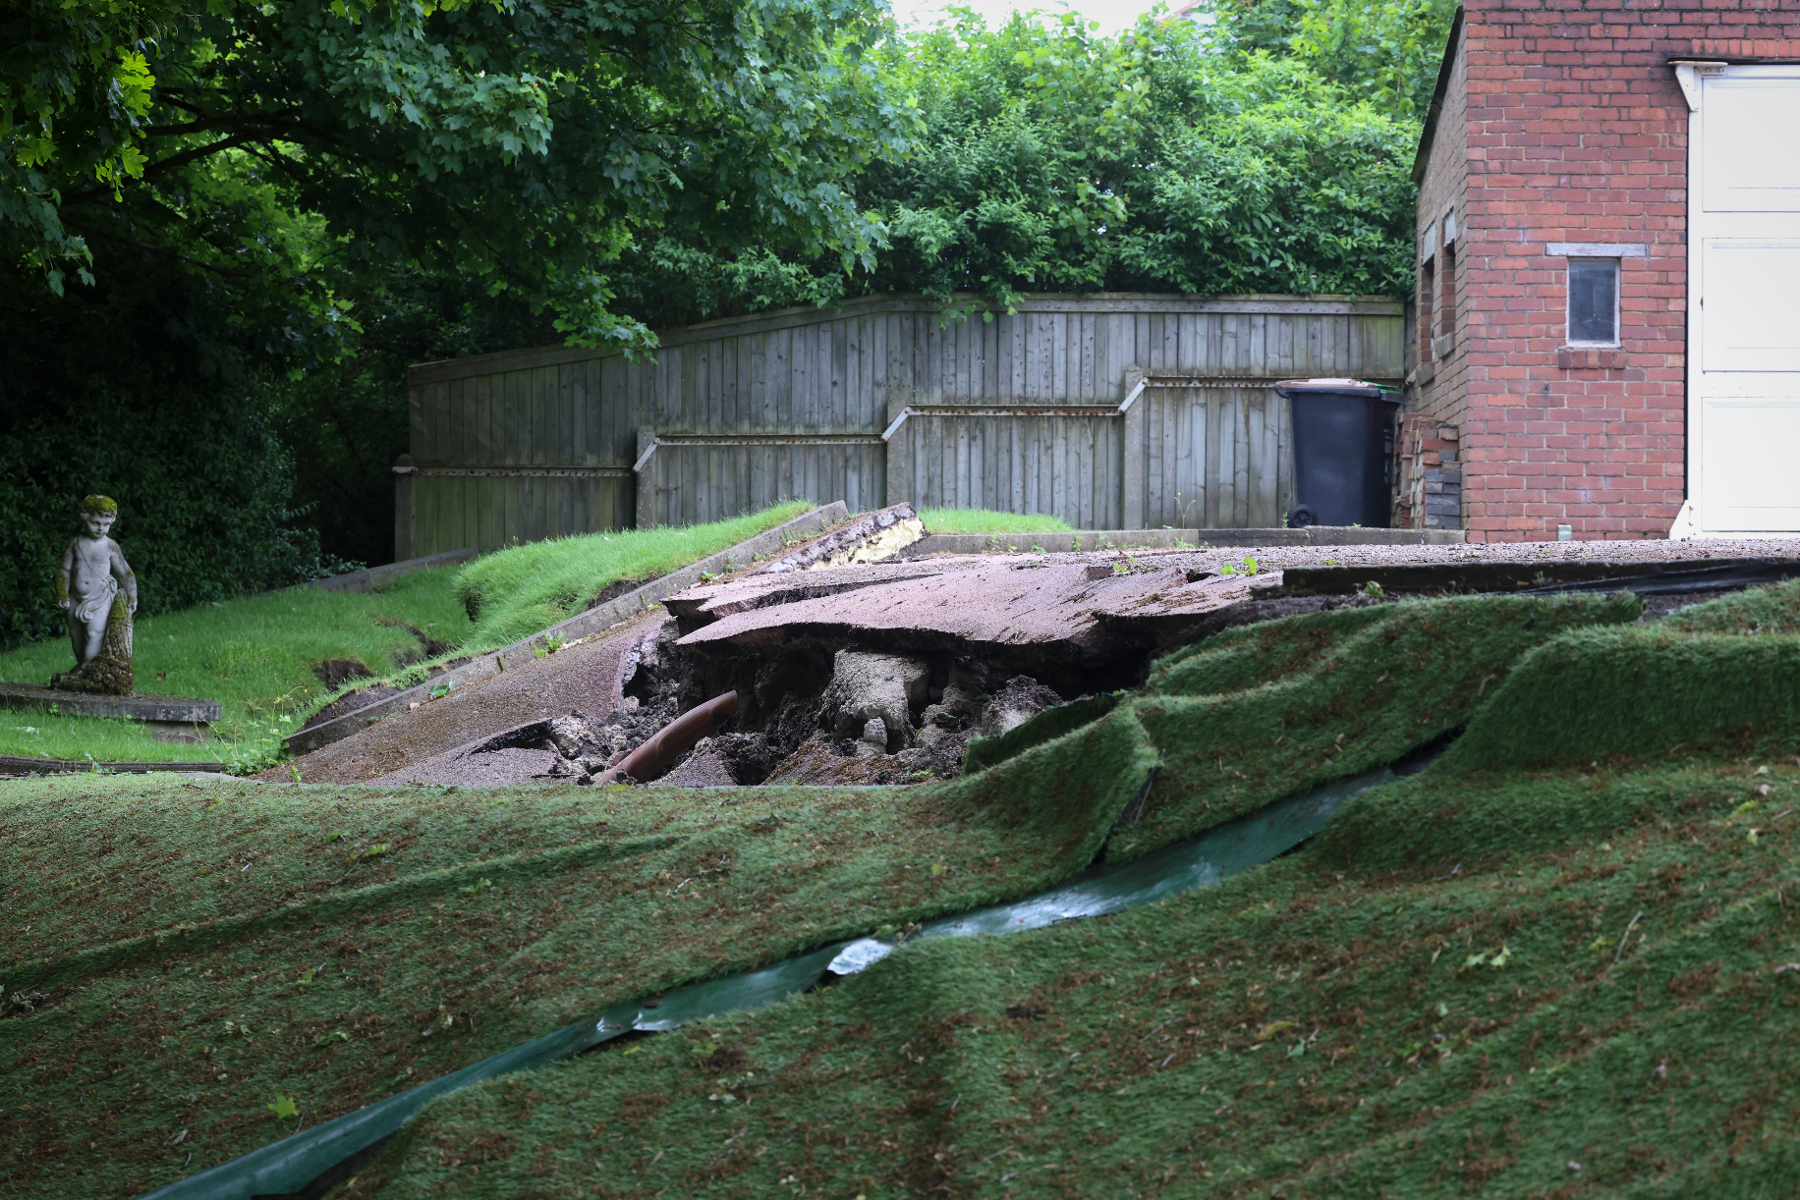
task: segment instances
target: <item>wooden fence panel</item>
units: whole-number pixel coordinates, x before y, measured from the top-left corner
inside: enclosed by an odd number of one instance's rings
[[[1293,501],[1286,407],[1269,386],[1279,378],[1344,375],[1392,381],[1402,373],[1402,309],[1394,302],[1340,297],[1027,296],[1011,311],[951,318],[923,296],[891,296],[852,301],[839,310],[791,310],[667,331],[657,352],[637,358],[559,346],[415,366],[410,381],[412,554],[623,527],[638,519],[682,523],[712,520],[794,496],[866,509],[896,500],[1056,514],[1081,527],[1116,527],[1128,512],[1147,525],[1277,525]],[[1115,410],[1141,377],[1143,411],[1127,421]],[[640,429],[657,441],[638,478]],[[881,436],[903,407],[912,411],[889,444]],[[889,478],[911,494],[889,496]]]

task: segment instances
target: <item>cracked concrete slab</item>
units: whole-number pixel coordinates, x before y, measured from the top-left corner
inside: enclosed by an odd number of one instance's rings
[[[1111,563],[1042,563],[1028,559],[1007,559],[967,569],[869,584],[854,590],[731,613],[682,637],[678,645],[697,654],[713,648],[771,653],[790,643],[847,642],[895,653],[978,655],[1003,672],[1055,662],[1071,666],[1102,667],[1115,654],[1117,639],[1141,626],[1168,619],[1190,620],[1280,586],[1280,572],[1251,577],[1216,576],[1189,583],[1186,570],[1177,568],[1116,571]]]

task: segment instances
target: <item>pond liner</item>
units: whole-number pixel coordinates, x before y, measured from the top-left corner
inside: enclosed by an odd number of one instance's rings
[[[1123,863],[1093,866],[1052,889],[1018,900],[932,921],[907,935],[867,937],[840,942],[762,969],[680,988],[657,999],[628,1002],[430,1081],[145,1194],[140,1200],[249,1200],[301,1193],[341,1164],[387,1138],[434,1101],[469,1085],[571,1058],[631,1032],[661,1032],[697,1021],[776,1004],[833,978],[852,975],[890,956],[905,943],[935,938],[1008,934],[1142,906],[1209,886],[1284,854],[1316,834],[1342,805],[1355,796],[1399,777],[1395,769],[1385,767],[1274,802],[1255,812],[1208,829],[1196,837]],[[1425,765],[1414,756],[1395,767],[1407,774]]]

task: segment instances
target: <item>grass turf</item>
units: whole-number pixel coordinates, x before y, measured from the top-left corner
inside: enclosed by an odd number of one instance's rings
[[[0,1007],[0,1089],[11,1185],[37,1195],[130,1196],[246,1151],[283,1133],[267,1106],[289,1095],[314,1123],[454,1069],[625,999],[765,964],[840,939],[1038,889],[1087,864],[1152,764],[1139,729],[1094,727],[979,776],[913,789],[790,789],[644,794],[627,789],[411,790],[403,792],[110,778],[0,784],[0,853],[8,918]]]
[[[1560,767],[1467,770],[1448,756],[1426,773],[1355,799],[1310,847],[1215,889],[1110,918],[1005,938],[921,943],[817,996],[613,1048],[439,1101],[340,1195],[760,1195],[787,1185],[819,1194],[1094,1194],[1095,1188],[1212,1195],[1786,1194],[1800,1179],[1782,1134],[1798,1110],[1780,1058],[1800,1005],[1785,849],[1800,777],[1783,762],[1730,761],[1728,740],[1675,764],[1585,753],[1581,734],[1565,736]],[[1220,722],[1267,747],[1265,723],[1218,705],[1158,734],[1135,718],[1172,700],[1152,692],[952,784],[897,790],[752,789],[718,793],[372,791],[121,780],[12,784],[0,797],[11,940],[3,982],[47,994],[0,1024],[10,1173],[35,1194],[117,1195],[193,1171],[289,1131],[266,1108],[288,1095],[311,1123],[553,1028],[611,1001],[761,964],[840,937],[1033,890],[1089,859],[1154,757]],[[1298,734],[1335,748],[1350,746],[1382,673],[1404,691],[1505,642],[1527,659],[1616,633],[1579,628],[1629,616],[1629,602],[1468,599],[1274,622],[1261,654],[1227,661],[1253,629],[1158,666],[1155,686],[1238,687],[1236,706],[1255,711],[1302,673],[1333,697]],[[1697,609],[1642,635],[1650,657],[1736,627],[1741,645],[1783,647],[1778,591]],[[1696,701],[1639,689],[1605,672],[1579,703],[1640,708]],[[1180,819],[1208,825],[1240,781],[1215,769],[1217,789]],[[1475,688],[1472,723],[1509,720],[1493,682]],[[1777,722],[1754,741],[1761,748],[1800,732]],[[1576,626],[1536,651],[1530,632]]]
[[[978,509],[938,509],[920,509],[918,515],[927,532],[951,534],[1006,534],[1040,532],[1071,532],[1075,528],[1062,519],[1049,514],[1024,514]]]
[[[1800,797],[1794,770],[1721,764],[1495,783],[1462,793],[1466,823],[1495,818],[1537,798],[1581,801],[1590,831],[1520,825],[1496,842],[1490,863],[1452,872],[1460,846],[1401,870],[1362,870],[1316,848],[1163,905],[1015,936],[922,942],[833,987],[767,1010],[703,1023],[469,1090],[437,1103],[336,1194],[343,1197],[658,1196],[866,1195],[1335,1197],[1791,1195],[1800,1184],[1800,1157],[1790,1133],[1800,1099],[1785,1061],[1800,1024],[1793,901],[1794,859],[1781,839],[1747,840],[1747,830]],[[1445,784],[1428,774],[1355,800],[1351,812],[1393,810],[1395,829]]]
[[[486,555],[463,568],[455,585],[474,622],[465,643],[472,650],[495,649],[538,632],[581,611],[608,586],[623,581],[646,581],[723,550],[810,510],[811,503],[795,500],[743,516],[699,526],[627,530],[574,536],[516,546]]]
[[[1520,657],[1572,630],[1633,620],[1642,612],[1642,603],[1628,594],[1605,597],[1457,597],[1348,608],[1240,627],[1153,663],[1143,694],[1100,720],[1141,722],[1163,763],[1141,812],[1108,843],[1107,857],[1115,862],[1133,858],[1290,795],[1397,761],[1464,725]],[[1069,710],[1050,710],[993,743],[976,743],[971,749],[978,763],[997,761],[1008,745],[1033,745],[1042,725],[1056,731],[1067,724]],[[1591,689],[1569,703],[1590,703]]]
[[[348,594],[298,587],[142,619],[134,630],[134,664],[138,691],[216,699],[222,706],[211,745],[195,746],[157,742],[136,722],[79,718],[34,711],[0,711],[0,753],[38,757],[109,760],[233,760],[253,767],[273,760],[281,737],[294,730],[304,714],[332,693],[313,672],[320,663],[339,658],[356,660],[378,675],[387,675],[426,650],[415,629],[436,643],[458,643],[471,626],[454,592],[455,567],[414,572],[373,593]],[[41,685],[73,664],[66,639],[19,648],[0,656],[0,679]]]

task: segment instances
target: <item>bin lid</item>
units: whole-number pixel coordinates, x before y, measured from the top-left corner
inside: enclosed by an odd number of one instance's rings
[[[1371,399],[1390,399],[1387,389],[1365,381],[1348,378],[1310,378],[1278,381],[1275,385],[1276,392],[1285,397],[1297,392],[1329,392],[1334,394],[1354,396]]]

